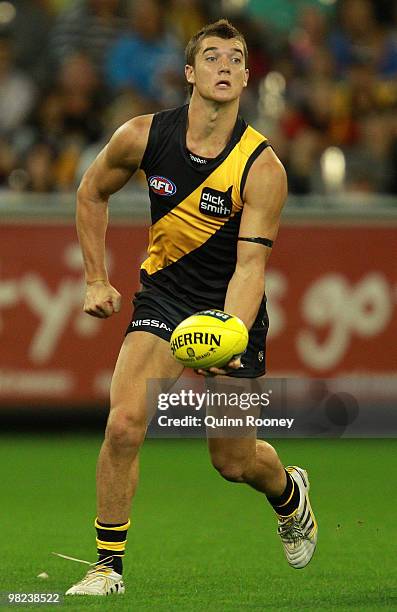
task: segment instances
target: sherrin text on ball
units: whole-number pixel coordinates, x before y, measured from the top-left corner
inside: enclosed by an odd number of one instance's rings
[[[248,342],[248,330],[242,321],[237,317],[215,309],[210,309],[196,313],[182,321],[175,329],[171,337],[170,344],[171,352],[176,360],[187,367],[205,369],[212,367],[224,367],[233,357],[242,355],[246,350]]]

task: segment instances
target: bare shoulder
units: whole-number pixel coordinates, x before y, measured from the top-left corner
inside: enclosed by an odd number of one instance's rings
[[[100,198],[105,199],[123,187],[140,165],[147,145],[149,132],[152,121],[154,115],[144,115],[133,118],[117,129],[110,140],[85,173],[78,191],[81,197],[88,197],[93,200]]]
[[[249,171],[246,184],[244,195],[249,194],[250,191],[255,190],[262,190],[266,191],[270,185],[287,191],[287,177],[285,169],[282,163],[277,156],[272,148],[268,145],[261,153],[252,165]]]
[[[243,195],[245,215],[252,218],[259,227],[264,222],[263,231],[267,232],[268,237],[274,239],[276,234],[280,215],[287,198],[288,187],[286,173],[284,167],[271,147],[267,147],[261,153],[252,165],[249,171],[246,184]]]
[[[105,149],[107,162],[110,167],[139,167],[147,145],[149,133],[153,118],[153,114],[137,116],[128,121],[116,130]]]
[[[288,190],[287,175],[283,165],[271,147],[266,147],[254,162],[249,170],[243,196],[245,204],[257,204],[266,201],[269,206],[273,204],[277,207],[282,207],[286,199]]]

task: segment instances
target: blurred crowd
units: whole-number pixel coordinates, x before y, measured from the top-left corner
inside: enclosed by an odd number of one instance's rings
[[[250,54],[250,82],[242,100],[242,115],[268,137],[287,168],[291,193],[306,194],[342,190],[350,192],[397,194],[397,0],[177,0],[11,0],[0,2],[0,190],[59,192],[74,190],[85,170],[116,128],[131,117],[184,103],[188,99],[184,76],[184,48],[191,35],[205,24],[227,16],[246,36]]]

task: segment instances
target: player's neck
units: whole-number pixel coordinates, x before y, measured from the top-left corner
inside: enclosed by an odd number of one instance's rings
[[[206,100],[198,96],[193,95],[189,105],[188,120],[186,139],[186,146],[191,152],[204,157],[211,158],[217,157],[222,151],[230,140],[237,118],[239,106],[239,99],[227,104],[221,104]]]

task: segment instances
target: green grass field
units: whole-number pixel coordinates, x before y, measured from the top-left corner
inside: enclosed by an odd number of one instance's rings
[[[66,598],[61,606],[44,606],[45,609],[163,611],[312,610],[397,610],[396,568],[397,526],[396,516],[397,490],[395,483],[397,440],[295,440],[278,442],[276,446],[284,463],[295,463],[308,468],[312,486],[312,502],[319,521],[319,546],[312,563],[304,570],[290,570],[283,556],[272,511],[262,496],[245,486],[224,482],[210,466],[204,441],[148,440],[142,454],[141,482],[134,506],[124,575],[127,589],[126,595],[104,599]],[[85,566],[51,556],[51,550],[95,561],[94,528],[94,480],[96,457],[101,441],[98,436],[47,436],[1,436],[0,441],[1,479],[0,523],[1,527],[1,565],[0,592],[62,592],[85,573]],[[50,575],[46,581],[35,577],[43,570]],[[24,606],[23,610],[39,608]]]

